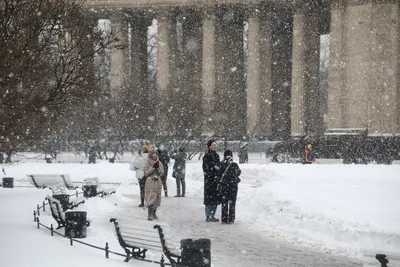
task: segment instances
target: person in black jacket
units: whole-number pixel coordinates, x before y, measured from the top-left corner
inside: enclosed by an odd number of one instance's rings
[[[162,177],[161,178],[165,197],[168,197],[167,182],[168,171],[170,159],[167,149],[162,145],[158,145],[158,147],[157,152],[159,156],[159,160],[160,160],[164,167],[164,173]]]
[[[185,177],[186,161],[187,155],[185,151],[184,147],[180,147],[178,151],[178,149],[170,155],[170,158],[175,160],[173,167],[173,171],[172,175],[176,180],[177,191],[177,195],[174,197],[185,197],[186,186],[185,183]],[[181,192],[181,184],[182,186],[182,195]]]
[[[233,152],[227,149],[224,153],[224,158],[220,165],[219,174],[220,172],[220,177],[218,186],[218,190],[221,198],[221,222],[227,224],[234,223],[235,219],[235,208],[238,190],[238,183],[241,181],[239,177],[241,173],[241,171],[237,163],[233,162]]]
[[[220,203],[220,199],[218,193],[217,187],[218,183],[218,172],[220,160],[219,156],[216,151],[217,145],[215,140],[209,140],[207,143],[208,150],[203,158],[203,166],[202,164],[204,175],[204,202],[205,208],[206,222],[217,222],[220,220],[215,218],[217,207]]]

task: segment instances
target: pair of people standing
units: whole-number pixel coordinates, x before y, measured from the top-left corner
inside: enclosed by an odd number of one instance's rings
[[[207,143],[208,150],[203,159],[204,185],[204,199],[206,222],[217,222],[220,220],[214,217],[216,212],[218,204],[222,204],[221,213],[221,219],[222,223],[234,223],[235,219],[235,210],[238,188],[239,178],[241,171],[238,165],[233,162],[233,153],[229,150],[225,151],[223,161],[220,163],[220,158],[216,151],[217,145],[215,140],[209,140]]]
[[[136,158],[132,163],[131,170],[136,170],[136,176],[139,182],[141,203],[138,207],[142,207],[146,206],[148,209],[148,220],[158,219],[156,212],[157,208],[161,203],[162,181],[162,177],[164,174],[164,167],[158,158],[157,150],[153,149],[149,149],[145,144],[142,148],[141,156]]]

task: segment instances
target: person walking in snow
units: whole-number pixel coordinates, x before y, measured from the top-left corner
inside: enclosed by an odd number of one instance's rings
[[[144,207],[145,191],[145,186],[146,180],[144,176],[144,172],[143,169],[145,161],[147,161],[148,157],[148,151],[149,149],[147,145],[144,145],[141,150],[141,154],[134,158],[132,162],[131,163],[131,170],[136,172],[136,177],[138,180],[140,191],[140,199],[141,203],[140,203],[139,207]]]
[[[212,139],[207,142],[208,151],[206,153],[203,158],[203,164],[202,166],[204,174],[204,202],[205,208],[206,222],[217,222],[220,220],[215,217],[217,207],[220,203],[220,199],[217,188],[218,182],[218,166],[220,162],[220,158],[216,151],[217,147],[216,141]]]
[[[311,164],[316,161],[314,153],[312,150],[312,145],[310,144],[308,144],[305,149],[304,152],[304,159],[303,164]]]
[[[219,174],[220,177],[218,187],[219,194],[221,198],[221,222],[224,224],[229,224],[234,223],[235,219],[235,209],[238,190],[238,184],[241,181],[239,177],[241,173],[241,171],[237,163],[233,162],[233,154],[231,150],[226,150],[224,153],[224,158],[220,165]]]
[[[148,209],[148,220],[151,221],[154,219],[158,219],[157,214],[156,216],[156,211],[161,202],[162,183],[161,178],[164,173],[164,168],[162,164],[158,158],[157,151],[158,150],[152,149],[149,152],[147,160],[144,163],[143,170],[146,181],[145,186],[145,205]]]
[[[186,163],[187,155],[185,151],[184,147],[180,147],[180,148],[175,150],[169,157],[175,160],[173,167],[173,170],[172,177],[176,179],[177,195],[174,197],[185,197],[186,186],[185,181],[185,177]],[[182,195],[181,192],[181,184],[182,186]]]

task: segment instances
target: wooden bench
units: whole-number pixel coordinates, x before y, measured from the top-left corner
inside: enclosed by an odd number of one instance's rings
[[[78,187],[74,185],[73,185],[69,176],[70,175],[62,174],[27,174],[28,179],[29,183],[37,188],[51,188],[49,189],[56,187],[64,186],[68,189],[75,189]]]
[[[85,197],[99,196],[101,197],[112,194],[116,192],[116,188],[104,188],[102,184],[100,182],[99,178],[95,177],[91,178],[88,178],[84,179],[84,183],[82,187],[83,192]]]
[[[400,267],[400,253],[377,251],[376,251],[367,250],[363,251],[363,259],[362,259],[364,267]]]
[[[56,229],[61,229],[59,228],[65,227],[66,223],[65,218],[65,214],[61,204],[60,201],[48,195],[46,198],[48,201],[52,216],[56,221],[58,225]],[[85,200],[79,200],[78,198],[79,203],[73,202],[72,202],[70,207],[71,209],[85,202]],[[86,223],[86,227],[90,226],[90,222],[88,220]]]
[[[164,254],[168,259],[172,266],[181,266],[180,245],[176,245],[166,241],[164,235],[162,227],[167,228],[167,225],[163,224],[154,225],[154,222],[145,221],[140,220],[130,221],[112,218],[109,221],[114,223],[117,237],[120,245],[124,250],[126,254],[125,262],[127,262],[131,259],[145,259],[147,250],[161,253],[161,262],[163,262]]]

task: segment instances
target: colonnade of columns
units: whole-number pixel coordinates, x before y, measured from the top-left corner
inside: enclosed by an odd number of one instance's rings
[[[332,127],[357,127],[368,128],[369,134],[380,133],[400,133],[400,108],[399,63],[399,33],[400,27],[399,0],[366,1],[334,0],[331,5],[331,49],[329,79],[328,108],[329,120]]]
[[[320,35],[330,28],[331,38],[328,101],[328,126],[333,128],[366,127],[371,132],[398,132],[400,123],[398,72],[399,22],[399,0],[366,1],[332,0],[330,7],[294,8],[289,12],[276,6],[258,5],[236,6],[228,5],[198,9],[166,9],[152,13],[152,18],[138,16],[131,23],[131,40],[127,38],[127,26],[119,16],[112,23],[120,38],[112,53],[111,74],[111,90],[116,91],[125,88],[139,91],[136,102],[146,102],[153,92],[148,89],[147,27],[153,17],[157,19],[157,91],[161,122],[157,123],[157,132],[167,133],[180,127],[188,131],[207,135],[242,136],[280,136],[317,134],[323,131],[322,96],[319,77],[320,51]],[[245,36],[244,24],[248,27]]]

